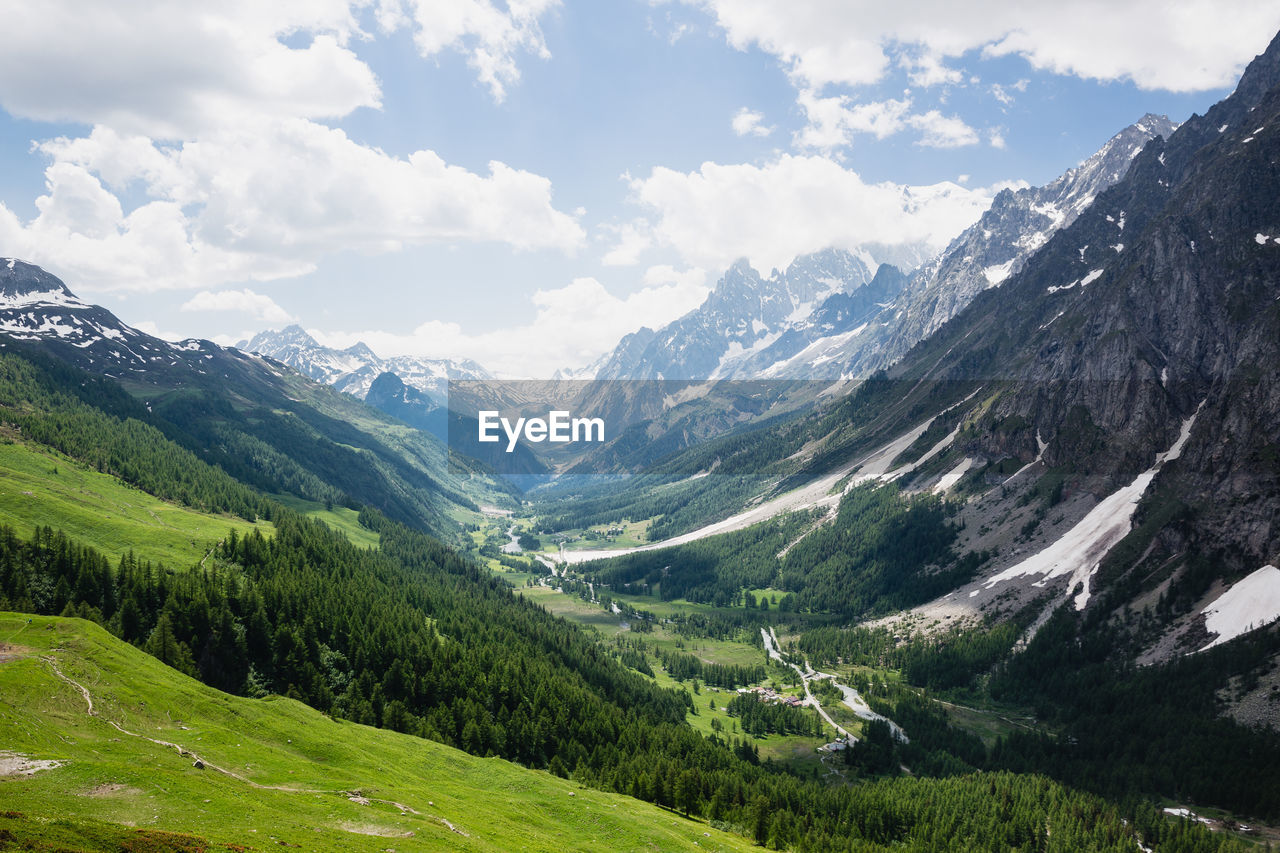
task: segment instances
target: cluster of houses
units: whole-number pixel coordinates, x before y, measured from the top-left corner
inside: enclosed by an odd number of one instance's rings
[[[739,688],[737,692],[742,694],[753,693],[762,701],[777,704],[785,704],[792,707],[803,707],[807,705],[807,700],[794,696],[780,694],[772,688],[765,686]]]

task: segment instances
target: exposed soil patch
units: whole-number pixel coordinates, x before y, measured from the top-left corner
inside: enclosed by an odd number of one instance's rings
[[[0,751],[0,776],[33,775],[37,772],[53,769],[61,766],[63,762],[52,760],[44,760],[34,759],[19,753],[4,751]]]
[[[135,796],[143,793],[140,789],[119,783],[102,783],[83,792],[83,796],[98,798],[107,797],[116,797]]]
[[[4,643],[0,643],[0,664],[30,656],[34,652],[30,648],[23,646]]]
[[[415,836],[414,831],[401,830],[396,828],[367,823],[344,822],[338,825],[344,831],[355,834],[383,837],[391,837],[406,838]]]

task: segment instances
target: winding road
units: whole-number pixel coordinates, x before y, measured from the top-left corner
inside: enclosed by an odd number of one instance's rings
[[[842,693],[842,703],[851,709],[859,718],[867,720],[878,720],[886,722],[894,736],[901,742],[908,743],[909,738],[900,726],[872,709],[855,689],[841,683],[831,674],[813,670],[806,660],[804,669],[785,659],[779,651],[779,644],[773,628],[761,628],[762,640],[769,657],[792,668],[800,676],[806,695],[806,703],[816,709],[820,716],[842,736],[852,740],[856,740],[849,732],[833,720],[810,690],[809,683],[813,680],[829,679]]]

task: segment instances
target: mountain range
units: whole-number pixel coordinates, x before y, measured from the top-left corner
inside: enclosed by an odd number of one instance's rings
[[[449,379],[487,379],[490,375],[482,366],[471,360],[429,359],[405,356],[382,359],[361,341],[343,350],[322,346],[300,326],[291,325],[281,330],[266,330],[236,344],[236,348],[266,356],[286,364],[312,379],[362,399],[366,398],[375,380],[383,373],[392,373],[407,385],[429,395],[438,402],[446,398],[446,387]]]
[[[1280,321],[1280,34],[1222,103],[1177,125],[1149,115],[1049,186],[1007,192],[941,255],[910,271],[866,251],[820,251],[766,277],[740,262],[726,272],[703,306],[663,329],[627,336],[600,368],[589,389],[633,420],[604,452],[623,474],[521,495],[481,461],[448,450],[415,418],[445,414],[432,396],[447,378],[489,379],[477,364],[381,359],[365,346],[328,350],[295,327],[246,341],[275,355],[145,335],[21,259],[0,258],[0,734],[0,845],[72,850],[312,847],[329,850],[663,847],[804,850],[967,849],[1247,851],[1280,831]],[[519,407],[539,404],[535,383],[488,391]],[[664,387],[685,377],[712,378],[669,405]],[[723,379],[768,375],[753,394]],[[792,370],[823,380],[788,392]]]
[[[1280,45],[1275,43],[1247,69],[1233,95],[1174,130],[1150,117],[1117,136],[1100,155],[1052,185],[1060,216],[1035,211],[1047,202],[1043,191],[1009,194],[915,281],[917,295],[903,311],[926,337],[858,388],[809,414],[694,448],[667,467],[665,487],[697,470],[742,471],[754,488],[706,480],[684,501],[704,508],[662,528],[682,543],[769,516],[763,509],[830,505],[858,484],[891,483],[910,492],[952,494],[962,526],[955,555],[980,557],[985,568],[909,616],[937,626],[987,619],[1026,619],[1029,639],[1064,605],[1130,629],[1128,654],[1149,663],[1196,651],[1214,639],[1209,613],[1240,583],[1260,598],[1254,627],[1280,616],[1280,588],[1267,568],[1280,562],[1280,374],[1280,182]],[[969,286],[969,304],[953,312],[964,296],[938,298],[940,281]],[[1032,224],[1036,234],[995,227],[1002,216]],[[638,508],[657,498],[645,483],[630,498]],[[629,506],[615,494],[611,511],[626,515]],[[916,334],[902,330],[899,347]]]
[[[960,234],[940,253],[913,270],[878,264],[870,251],[827,250],[798,258],[785,270],[764,278],[743,260],[728,269],[701,307],[656,331],[643,329],[624,338],[594,374],[598,379],[817,378],[862,377],[891,363],[965,307],[977,294],[1004,281],[1056,232],[1071,223],[1101,192],[1121,178],[1138,152],[1151,138],[1168,136],[1177,126],[1166,117],[1149,114],[1112,137],[1093,155],[1045,186],[1002,190],[979,221]]]

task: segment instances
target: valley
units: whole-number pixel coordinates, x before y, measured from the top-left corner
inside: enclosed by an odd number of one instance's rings
[[[736,61],[764,67],[799,98],[767,116],[736,99],[727,129],[750,162],[668,168],[641,151],[716,137],[679,107],[641,131],[610,113],[598,123],[638,146],[620,170],[591,133],[568,146],[584,184],[556,185],[532,168],[569,156],[525,97],[553,81],[564,40],[603,33],[575,4],[479,4],[448,35],[426,4],[342,4],[299,24],[296,9],[239,30],[211,11],[198,33],[273,51],[241,76],[269,87],[191,103],[191,116],[154,120],[106,103],[88,138],[35,141],[27,154],[51,161],[30,221],[0,201],[0,250],[26,256],[0,258],[0,849],[60,851],[787,850],[799,853],[966,850],[1246,853],[1280,845],[1280,236],[1280,34],[1253,60],[1219,72],[1237,83],[1181,122],[1149,111],[1147,78],[1090,72],[1018,47],[1011,32],[915,56],[908,31],[813,53],[797,43],[837,24],[796,13],[804,35],[753,36],[728,5],[642,9],[665,52],[644,70],[674,69],[690,97],[723,84],[681,52],[726,38]],[[1038,186],[991,169],[1031,169],[1023,121],[1032,104],[1081,97],[1044,81],[1066,74],[1117,114],[1145,116],[1127,126],[1099,108],[1068,161],[1037,160]],[[408,95],[487,175],[388,133]],[[379,82],[431,57],[435,74],[478,74],[484,118],[459,110],[461,90]],[[323,170],[224,179],[260,157],[258,138],[289,138],[289,164],[327,153]],[[950,171],[931,185],[895,184],[860,152],[901,132],[887,163]],[[536,114],[511,135],[538,155],[511,166],[465,136]],[[868,105],[852,95],[852,54],[905,86]],[[597,157],[627,186],[627,204],[602,215]],[[408,52],[366,67],[361,53],[402,27]],[[242,118],[243,102],[307,105],[298,115]],[[606,75],[556,102],[631,91]],[[960,63],[1034,69],[1000,86]],[[452,320],[476,296],[489,303],[483,328]],[[178,72],[161,61],[177,92],[218,75]],[[171,311],[166,321],[121,318],[145,302]],[[591,424],[600,438],[562,442],[556,428]],[[145,235],[168,275],[129,254]],[[15,108],[0,59],[0,123]],[[19,117],[33,126],[80,116],[73,110]],[[160,332],[202,324],[215,341]],[[520,81],[523,51],[548,63]],[[980,128],[958,115],[989,100]],[[1208,50],[1179,62],[1189,74],[1208,61]],[[245,283],[296,299],[289,310]],[[384,259],[413,252],[412,275]]]

